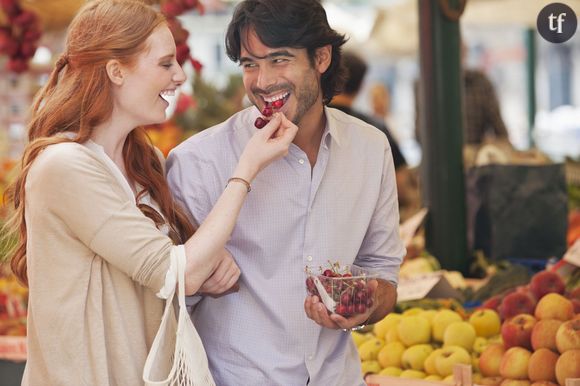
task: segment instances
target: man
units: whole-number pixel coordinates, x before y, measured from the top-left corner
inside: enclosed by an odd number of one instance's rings
[[[182,203],[197,223],[201,222],[223,189],[246,141],[255,130],[254,121],[266,105],[277,99],[284,101],[280,111],[300,128],[286,157],[273,163],[256,177],[227,247],[241,271],[238,291],[222,297],[204,296],[191,315],[206,349],[213,376],[219,386],[259,385],[278,386],[308,385],[325,386],[363,386],[357,351],[347,330],[382,319],[394,307],[399,266],[405,251],[398,235],[398,213],[393,161],[388,139],[377,129],[339,111],[324,107],[339,88],[341,47],[345,38],[329,27],[325,12],[319,2],[310,0],[245,0],[238,4],[226,34],[227,55],[242,66],[245,90],[254,106],[239,112],[226,121],[187,140],[171,153],[168,160],[168,178],[176,199]],[[381,279],[370,281],[378,298],[367,312],[348,318],[328,313],[318,298],[307,296],[304,267],[326,266],[329,260],[345,265],[354,263],[378,271]]]

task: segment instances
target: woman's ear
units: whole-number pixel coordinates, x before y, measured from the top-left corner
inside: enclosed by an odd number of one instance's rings
[[[332,45],[327,45],[316,49],[315,56],[315,65],[317,70],[322,74],[329,68],[332,60]]]
[[[110,59],[106,64],[106,68],[107,74],[112,83],[116,85],[122,85],[124,78],[124,74],[123,69],[119,61],[115,59]]]

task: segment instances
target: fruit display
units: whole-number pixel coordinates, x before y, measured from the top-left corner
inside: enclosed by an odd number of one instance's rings
[[[474,383],[485,385],[564,385],[567,378],[580,378],[580,313],[573,307],[580,290],[568,290],[563,278],[551,271],[542,271],[533,275],[527,284],[513,288],[507,296],[496,295],[494,307],[483,306],[460,313],[449,308],[449,304],[456,301],[444,299],[424,299],[397,304],[396,311],[372,326],[372,333],[352,332],[353,340],[358,349],[363,374],[371,373],[393,377],[412,377],[454,384],[453,370],[454,364],[466,364],[472,367]]]
[[[18,0],[0,0],[0,12],[7,20],[7,25],[0,26],[0,55],[7,55],[9,59],[6,64],[7,70],[19,73],[26,71],[29,65],[29,61],[34,55],[38,46],[38,42],[42,34],[39,18],[37,14],[30,10],[23,9]]]
[[[370,373],[403,378],[416,378],[454,384],[453,367],[457,364],[471,365],[475,371],[474,381],[482,378],[479,368],[479,356],[488,346],[501,343],[499,313],[489,309],[479,310],[469,314],[461,314],[442,306],[444,300],[440,299],[438,304],[431,300],[431,305],[439,304],[440,308],[423,308],[417,307],[407,308],[404,312],[391,313],[378,323],[374,324],[372,332],[367,333],[353,332],[352,336],[359,353],[363,374]]]
[[[318,296],[329,311],[347,317],[359,314],[364,314],[373,304],[375,294],[369,284],[369,280],[375,276],[363,268],[355,266],[341,266],[337,263],[330,263],[330,268],[319,267],[318,273],[314,273],[311,268],[306,267],[307,278],[306,281],[306,288],[309,295]]]

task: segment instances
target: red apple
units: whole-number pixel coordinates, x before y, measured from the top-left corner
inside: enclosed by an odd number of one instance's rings
[[[512,347],[507,350],[501,358],[500,369],[500,375],[505,379],[524,380],[528,379],[528,368],[531,352],[521,347]]]
[[[519,292],[512,292],[505,297],[502,302],[499,308],[499,313],[502,320],[506,320],[511,318],[519,314],[533,314],[536,305],[536,301],[532,296],[527,293]]]
[[[506,349],[517,346],[532,350],[531,341],[531,336],[533,328],[536,323],[536,319],[530,314],[520,314],[502,323],[501,333],[502,339]]]
[[[530,283],[529,287],[531,292],[538,301],[545,295],[549,293],[556,293],[563,294],[565,290],[565,284],[561,276],[554,272],[544,270],[537,273],[532,277]]]
[[[500,295],[495,295],[484,302],[482,303],[481,308],[496,310],[497,312],[502,301],[502,296]]]
[[[563,322],[559,320],[555,319],[546,319],[537,321],[532,330],[531,339],[531,344],[533,349],[536,350],[540,348],[546,348],[551,350],[557,353],[556,338],[556,334],[560,326]]]
[[[501,359],[506,350],[502,344],[496,343],[487,346],[481,354],[479,360],[479,367],[481,374],[485,377],[496,377],[500,375],[499,371]]]
[[[552,351],[546,348],[541,348],[533,352],[529,360],[528,367],[528,376],[531,381],[547,381],[556,382],[555,368],[559,355]]]
[[[573,309],[575,314],[580,314],[580,300],[575,298],[574,299],[570,299],[573,305]]]
[[[563,353],[569,350],[580,350],[580,319],[574,319],[565,322],[558,328],[555,339],[557,348],[560,353]]]
[[[533,382],[530,386],[560,386],[556,383],[547,381],[535,381],[537,382]]]

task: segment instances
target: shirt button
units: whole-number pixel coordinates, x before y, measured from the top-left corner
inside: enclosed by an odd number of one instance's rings
[[[301,164],[304,164],[305,163],[304,159],[300,159],[297,161]]]
[[[313,358],[313,356],[308,356],[307,360],[308,359],[310,362]]]
[[[308,257],[307,255],[307,259],[308,261],[312,261],[313,259],[313,257],[309,255]]]

